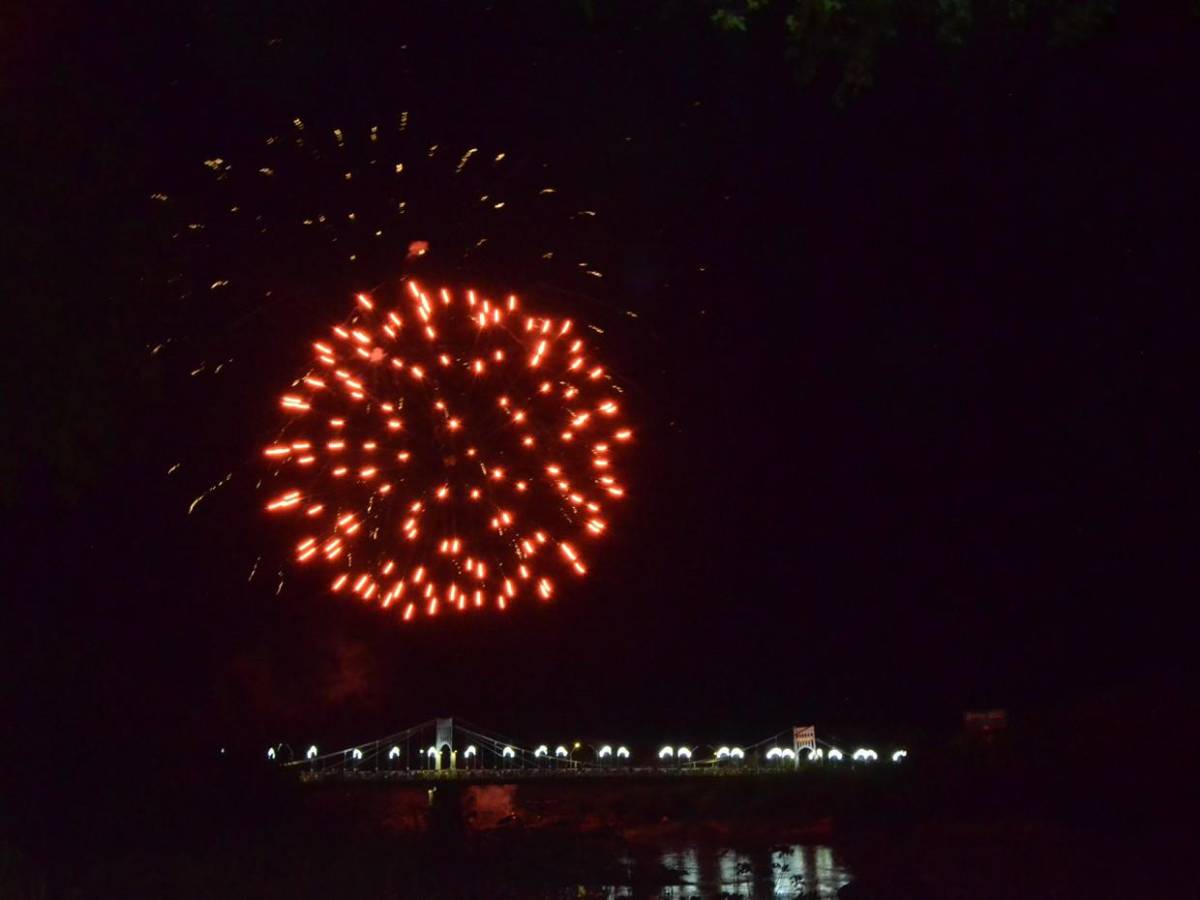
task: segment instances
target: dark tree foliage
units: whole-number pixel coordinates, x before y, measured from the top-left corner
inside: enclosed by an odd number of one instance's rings
[[[734,36],[758,31],[781,43],[801,83],[810,83],[823,73],[833,73],[837,83],[835,97],[840,103],[869,87],[874,81],[882,49],[898,41],[935,43],[950,47],[962,47],[1008,34],[1032,35],[1052,46],[1073,47],[1119,23],[1118,0],[719,0],[707,3],[712,24]],[[1200,7],[1193,2],[1178,5],[1195,16]]]

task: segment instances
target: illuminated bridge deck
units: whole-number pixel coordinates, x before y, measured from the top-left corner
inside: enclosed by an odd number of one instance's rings
[[[267,750],[268,759],[282,764],[303,782],[464,783],[503,783],[537,781],[666,780],[743,777],[750,778],[778,778],[828,762],[844,766],[869,765],[881,759],[877,752],[864,747],[847,753],[824,741],[819,747],[813,727],[795,727],[747,745],[662,745],[652,748],[631,748],[617,742],[542,744],[533,747],[448,718],[431,720],[386,737],[322,754],[314,744],[300,754],[284,743]],[[886,759],[899,763],[907,752],[894,749]]]
[[[658,780],[670,781],[691,779],[753,777],[779,778],[791,775],[799,770],[791,766],[775,767],[723,767],[704,765],[673,769],[658,767],[612,768],[585,765],[574,769],[526,769],[362,770],[341,767],[327,770],[301,771],[298,776],[303,783],[341,782],[416,783],[452,782],[482,784],[533,781]]]

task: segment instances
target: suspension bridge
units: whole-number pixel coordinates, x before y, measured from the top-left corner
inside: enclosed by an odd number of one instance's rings
[[[298,752],[285,743],[267,749],[267,759],[295,772],[302,781],[390,781],[403,782],[456,781],[480,783],[552,779],[717,777],[735,775],[780,775],[816,765],[868,765],[883,761],[899,764],[908,753],[896,747],[881,754],[873,748],[860,747],[851,751],[817,739],[813,726],[793,727],[747,745],[665,745],[639,750],[620,743],[569,742],[531,746],[455,718],[435,718],[382,738],[330,752],[323,752],[314,744]]]

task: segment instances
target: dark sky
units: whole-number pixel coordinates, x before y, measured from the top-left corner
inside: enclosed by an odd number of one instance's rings
[[[81,8],[69,3],[30,15],[19,37],[5,36],[2,89],[13,114],[8,290],[17,312],[5,359],[7,573],[2,631],[6,700],[32,741],[48,745],[73,734],[119,753],[318,739],[326,745],[375,737],[435,715],[454,714],[529,740],[566,734],[751,739],[800,721],[871,733],[952,722],[968,706],[1042,711],[1143,679],[1170,678],[1188,641],[1178,625],[1195,594],[1197,170],[1197,27],[1128,16],[1081,48],[1049,47],[1043,33],[988,34],[958,51],[904,40],[882,56],[874,88],[841,109],[829,78],[798,87],[782,49],[766,36],[719,35],[691,15],[537,13],[538,3],[354,13],[343,4],[258,2]],[[607,325],[605,352],[625,379],[640,437],[629,504],[589,580],[547,608],[404,628],[335,601],[303,578],[245,580],[249,562],[283,551],[252,495],[231,488],[186,517],[189,501],[227,471],[247,468],[270,433],[271,401],[294,369],[319,294],[336,306],[360,283],[284,242],[261,260],[229,262],[307,298],[295,316],[270,315],[270,349],[217,384],[187,377],[187,354],[151,360],[145,348],[168,327],[191,349],[235,346],[249,306],[167,308],[166,278],[205,279],[215,260],[249,246],[215,237],[207,256],[180,255],[146,198],[159,189],[203,208],[202,159],[241,159],[298,115],[317,128],[363,129],[404,109],[421,142],[500,147],[550,179],[600,220],[577,240],[607,271],[601,286],[564,269],[533,272],[503,251],[474,257],[469,274],[542,290]],[[431,215],[411,227],[443,235],[441,271],[453,275],[470,225]],[[545,224],[511,219],[504,247],[519,245]]]

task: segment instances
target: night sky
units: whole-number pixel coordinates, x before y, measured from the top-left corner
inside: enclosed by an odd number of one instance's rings
[[[723,35],[698,15],[604,7],[590,23],[576,4],[466,4],[356,13],[343,4],[255,2],[41,9],[0,40],[8,169],[5,360],[3,690],[14,761],[36,745],[58,760],[81,740],[116,759],[164,760],[286,740],[334,745],[373,738],[437,715],[456,715],[522,739],[752,740],[796,723],[869,736],[954,726],[963,709],[997,706],[1034,716],[1133,686],[1171,682],[1190,641],[1179,622],[1195,598],[1197,230],[1200,145],[1196,26],[1129,15],[1079,48],[1054,47],[1039,33],[989,34],[958,50],[902,40],[881,56],[874,87],[840,106],[832,75],[803,86],[771,35]],[[631,495],[587,578],[547,606],[401,626],[325,590],[285,561],[287,535],[269,524],[242,474],[186,515],[192,499],[228,472],[251,472],[316,323],[341,318],[352,291],[404,275],[403,246],[429,238],[432,272],[502,284],[604,328],[603,354],[621,376],[639,440],[628,475]],[[513,212],[484,251],[470,253],[478,222],[435,175],[415,189],[428,201],[357,271],[324,250],[210,227],[200,243],[170,237],[179,222],[213,204],[205,158],[248,163],[298,115],[312,131],[364,132],[409,110],[411,146],[486,147],[513,156],[512,195],[547,180],[570,207],[598,214],[555,235],[551,219]],[[224,266],[233,287],[178,303],[179,284],[203,284]],[[195,360],[218,361],[236,357],[220,376],[189,376]],[[548,234],[560,241],[562,264],[538,258]],[[584,258],[606,275],[587,279],[573,263]],[[319,189],[293,176],[284,196]],[[267,305],[246,284],[288,297]],[[174,348],[152,357],[147,348],[170,336]],[[245,197],[278,212],[283,200]]]

